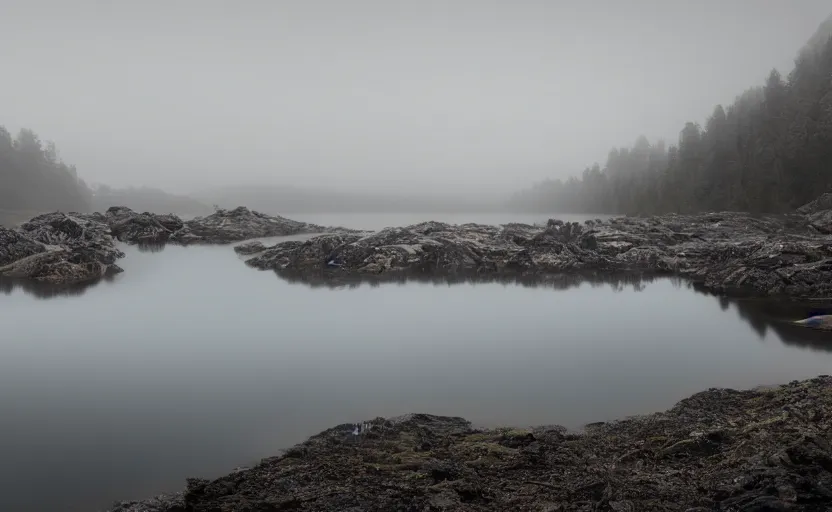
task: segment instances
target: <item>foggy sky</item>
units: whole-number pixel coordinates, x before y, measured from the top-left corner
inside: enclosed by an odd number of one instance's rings
[[[727,103],[749,86],[761,84],[772,66],[787,74],[798,50],[832,9],[828,0],[572,1],[419,0],[175,1],[4,0],[0,6],[0,51],[2,67],[0,122],[14,132],[23,125],[56,142],[62,155],[89,182],[158,186],[182,193],[198,188],[195,179],[208,186],[257,182],[387,190],[469,189],[481,193],[524,187],[547,176],[564,177],[605,158],[610,147],[630,145],[639,134],[674,141],[686,120],[703,121],[717,103]]]

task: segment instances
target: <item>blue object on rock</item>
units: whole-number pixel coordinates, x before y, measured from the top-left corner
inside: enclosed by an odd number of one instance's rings
[[[832,315],[817,315],[805,319],[796,321],[795,323],[808,327],[819,329],[832,330]]]

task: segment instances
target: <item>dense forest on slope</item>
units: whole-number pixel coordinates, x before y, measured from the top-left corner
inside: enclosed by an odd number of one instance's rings
[[[798,55],[793,71],[785,78],[773,69],[764,85],[747,90],[728,107],[717,106],[703,126],[689,121],[681,130],[677,144],[667,146],[662,140],[652,144],[642,135],[632,147],[611,150],[603,169],[597,164],[584,170],[582,175],[564,180],[549,180],[516,194],[509,203],[513,209],[552,212],[646,214],[713,210],[732,210],[775,212],[790,210],[832,189],[832,16],[823,23]]]
[[[0,210],[9,211],[37,211],[52,210],[75,211],[89,211],[91,203],[91,192],[84,182],[79,179],[74,166],[70,166],[61,161],[54,143],[48,142],[44,144],[34,132],[23,128],[15,138],[4,127],[0,127]]]
[[[150,211],[158,213],[201,214],[210,213],[211,208],[190,197],[170,194],[158,189],[129,187],[122,189],[114,189],[105,185],[98,186],[92,189],[78,177],[75,167],[61,161],[55,144],[51,142],[44,143],[32,130],[22,129],[14,138],[5,127],[0,126],[0,225],[17,223],[39,212],[51,211],[78,212],[103,211],[114,205],[126,206],[139,211]]]

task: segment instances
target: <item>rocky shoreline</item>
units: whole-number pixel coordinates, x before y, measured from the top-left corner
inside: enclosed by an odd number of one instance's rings
[[[71,284],[95,280],[122,271],[115,262],[123,256],[115,241],[148,246],[214,244],[250,241],[235,248],[254,269],[272,270],[287,278],[321,282],[360,278],[375,280],[397,279],[403,276],[498,276],[543,277],[558,274],[636,274],[681,276],[717,293],[802,298],[832,298],[832,194],[827,194],[791,214],[762,216],[733,212],[589,220],[581,224],[552,219],[544,226],[511,223],[499,226],[429,222],[371,232],[320,226],[264,214],[241,207],[186,221],[175,216],[136,212],[124,207],[112,207],[104,214],[66,214],[57,212],[37,216],[14,230],[0,228],[0,276],[26,278],[52,284]],[[269,247],[254,239],[298,234],[319,234],[307,240],[284,241]]]
[[[591,220],[582,225],[551,219],[546,226],[515,224],[496,226],[472,224],[454,225],[438,222],[427,222],[406,227],[388,228],[372,234],[348,233],[327,234],[304,241],[282,242],[257,252],[246,264],[261,270],[273,270],[285,277],[324,281],[349,276],[383,279],[403,275],[453,275],[457,274],[541,276],[562,273],[633,273],[678,275],[719,293],[811,298],[832,297],[832,194],[827,194],[793,214],[757,216],[745,213],[727,212],[692,215],[668,215],[643,218],[621,217],[608,220]]]
[[[711,389],[686,398],[665,412],[586,426],[582,433],[570,432],[559,426],[521,428],[476,429],[464,419],[417,414],[388,419],[378,418],[359,425],[340,425],[319,434],[277,456],[214,480],[188,479],[184,492],[140,502],[124,502],[114,505],[109,512],[230,512],[296,510],[368,512],[375,511],[678,511],[826,511],[832,504],[832,377],[824,377],[754,390]]]

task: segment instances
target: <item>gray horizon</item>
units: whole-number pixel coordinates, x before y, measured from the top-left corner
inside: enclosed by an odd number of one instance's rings
[[[0,40],[3,50],[5,107],[1,121],[12,133],[25,126],[57,144],[61,155],[89,183],[158,187],[176,193],[197,193],[209,188],[259,184],[387,193],[398,191],[428,195],[440,192],[496,198],[544,179],[576,175],[595,162],[603,163],[610,148],[629,145],[640,135],[673,142],[686,121],[703,122],[716,104],[728,104],[743,90],[762,83],[772,67],[787,75],[798,51],[832,9],[822,0],[703,2],[692,5],[643,0],[626,4],[606,1],[567,4],[532,0],[486,4],[472,1],[403,3],[376,0],[334,1],[237,2],[199,1],[125,3],[34,1],[11,0],[0,7]]]

